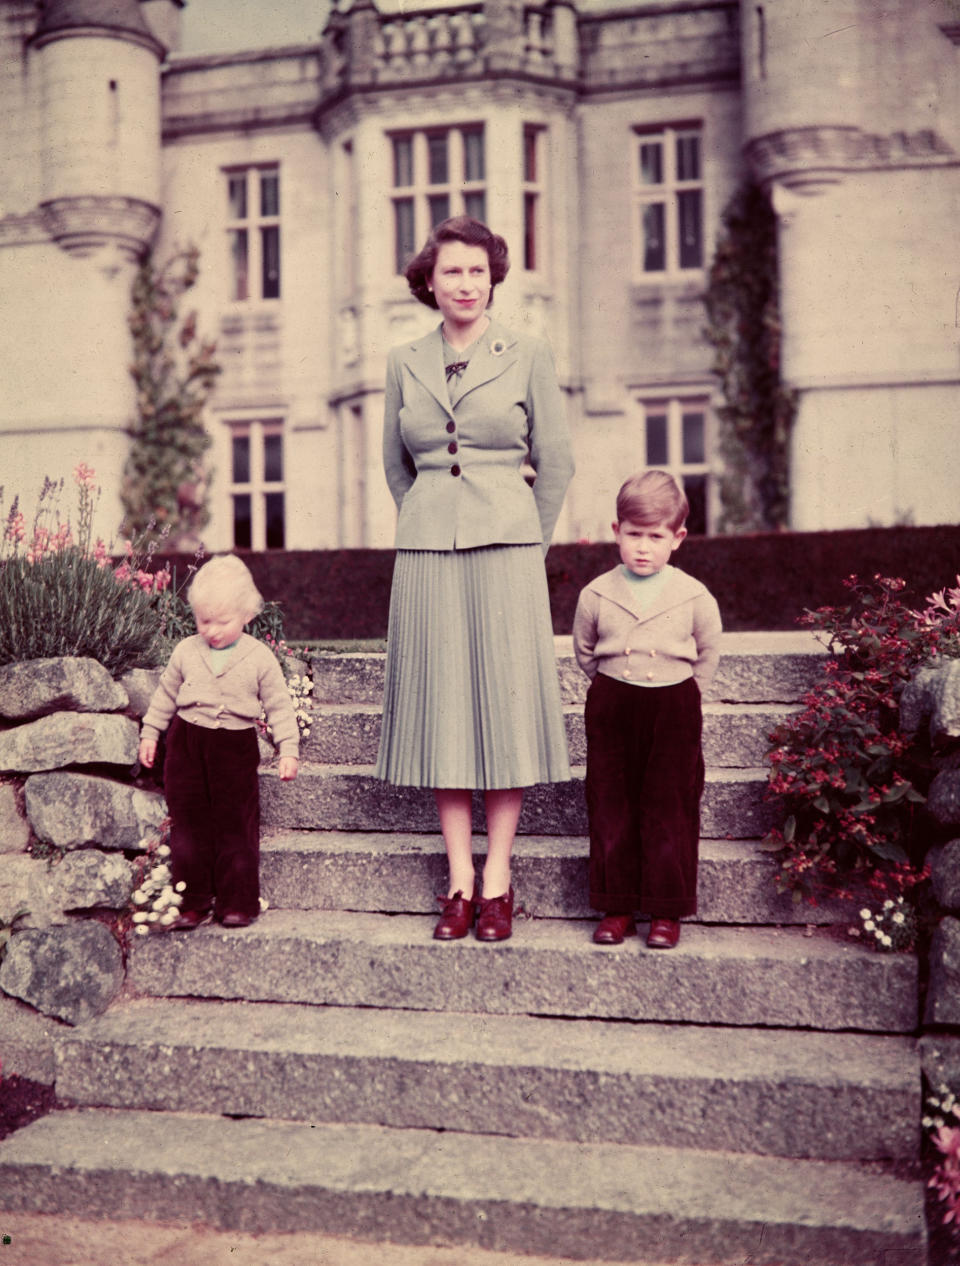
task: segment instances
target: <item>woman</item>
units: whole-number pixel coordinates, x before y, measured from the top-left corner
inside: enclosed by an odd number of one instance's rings
[[[463,938],[476,921],[478,939],[496,941],[510,937],[513,908],[510,859],[525,786],[570,779],[543,561],[573,469],[562,399],[549,350],[541,340],[511,332],[488,316],[494,290],[510,267],[505,241],[475,219],[458,217],[440,223],[405,273],[414,296],[443,316],[440,327],[389,354],[385,390],[384,463],[387,482],[398,507],[397,552],[390,608],[384,713],[377,775],[391,783],[433,788],[449,864],[449,890],[433,936],[444,941]],[[489,845],[480,886],[475,883],[472,850],[472,791],[483,789]],[[523,475],[530,466],[537,475],[532,488]]]

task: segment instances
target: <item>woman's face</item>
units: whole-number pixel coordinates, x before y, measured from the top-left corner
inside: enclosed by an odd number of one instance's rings
[[[428,284],[435,297],[446,326],[463,330],[482,319],[492,293],[489,260],[485,247],[454,241],[441,243],[434,268]]]

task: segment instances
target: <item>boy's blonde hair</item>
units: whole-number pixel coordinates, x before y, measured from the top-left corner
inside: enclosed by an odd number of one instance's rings
[[[198,570],[189,588],[187,596],[191,607],[195,612],[197,608],[229,610],[244,616],[244,624],[254,618],[263,609],[264,601],[247,566],[234,555],[214,556]]]
[[[689,513],[689,503],[681,486],[675,477],[667,471],[655,469],[637,473],[624,482],[617,495],[616,510],[618,523],[630,522],[645,526],[664,524],[674,533],[684,525]]]

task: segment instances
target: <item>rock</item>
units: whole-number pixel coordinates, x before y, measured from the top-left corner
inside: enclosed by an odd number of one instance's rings
[[[931,815],[940,823],[949,826],[960,825],[960,769],[943,769],[935,776],[929,789],[927,801],[927,808]]]
[[[16,1075],[46,1085],[52,1085],[56,1079],[55,1040],[64,1027],[59,1021],[46,1017],[17,999],[0,994],[0,1022],[2,1069],[2,1076]]]
[[[43,899],[39,885],[43,883],[48,867],[45,861],[23,854],[5,858],[0,874],[0,922],[7,924],[21,911],[27,911],[31,915],[37,914]],[[48,910],[41,913],[41,922],[48,923],[56,920],[43,915],[50,914]],[[29,920],[25,917],[18,927],[26,926]]]
[[[119,910],[127,905],[134,887],[132,864],[118,854],[106,855],[95,849],[85,849],[67,855],[59,863],[45,868],[44,876],[35,876],[33,889],[42,895],[45,904],[53,905],[61,915],[69,911],[103,908]],[[37,926],[31,918],[26,923]]]
[[[0,967],[0,988],[9,995],[27,1002],[45,1015],[76,1024],[103,1012],[122,986],[124,971],[120,946],[108,928],[96,921],[84,921],[49,928],[19,932],[12,937],[5,957]]]
[[[931,1086],[935,1089],[943,1084],[956,1090],[960,1085],[960,1036],[943,1033],[923,1034],[919,1041],[922,1070]]]
[[[926,725],[931,739],[935,744],[940,744],[960,737],[960,660],[951,660],[939,665],[922,669],[905,687],[901,697],[900,708],[901,728],[911,737],[919,732],[921,726]]]
[[[948,916],[943,919],[934,933],[930,950],[930,979],[925,1012],[926,1024],[960,1025],[960,920]]]
[[[934,894],[939,905],[944,909],[955,913],[960,912],[960,839],[955,839],[931,852],[928,859],[931,867],[931,881]]]
[[[120,683],[125,690],[129,698],[129,710],[136,716],[142,718],[146,713],[151,698],[163,669],[134,668],[121,675]]]
[[[82,764],[107,764],[131,766],[137,759],[139,728],[135,721],[125,716],[94,713],[58,712],[0,733],[0,769],[26,773]]]
[[[128,703],[128,694],[95,659],[82,657],[65,657],[33,660],[3,666],[0,670],[0,716],[14,720],[34,719],[57,711],[92,712],[112,712],[124,709]]]
[[[16,788],[10,784],[0,783],[0,854],[23,852],[29,842],[30,837],[29,824],[21,812]]]
[[[162,795],[84,773],[59,771],[36,774],[27,780],[25,791],[29,821],[37,837],[60,848],[73,849],[92,843],[108,849],[140,849],[145,836],[153,836],[166,815],[166,806]]]

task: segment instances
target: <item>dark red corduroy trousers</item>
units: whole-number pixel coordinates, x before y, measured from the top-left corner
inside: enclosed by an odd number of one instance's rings
[[[254,918],[259,912],[259,751],[256,732],[252,727],[239,730],[212,729],[194,725],[175,715],[167,733],[164,769],[164,790],[172,825],[170,840],[172,881],[186,883],[181,911],[239,912]]]
[[[644,913],[651,917],[676,919],[695,913],[701,798],[704,785],[701,697],[695,679],[664,687],[641,687],[598,674],[589,687],[585,711],[587,746],[586,799],[588,804],[590,844],[589,879],[591,907],[608,913]]]

